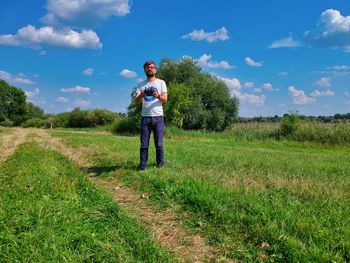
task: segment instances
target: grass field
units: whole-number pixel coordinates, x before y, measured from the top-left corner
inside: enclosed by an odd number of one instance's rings
[[[269,140],[248,140],[232,137],[231,133],[211,133],[188,132],[168,133],[165,142],[167,166],[161,169],[155,168],[154,147],[150,148],[150,167],[144,172],[136,172],[139,155],[139,142],[137,137],[128,137],[90,131],[81,133],[64,130],[53,131],[52,136],[61,138],[65,144],[85,153],[92,166],[87,169],[106,181],[113,178],[138,193],[148,192],[150,203],[159,209],[174,207],[181,223],[191,233],[198,233],[227,261],[234,260],[246,262],[348,262],[350,258],[350,148],[340,145],[335,147],[317,144]],[[62,257],[77,256],[73,260],[87,259],[92,254],[98,261],[116,253],[125,261],[132,262],[144,257],[144,261],[171,261],[171,255],[160,248],[149,238],[147,231],[135,223],[104,194],[85,181],[80,171],[73,167],[71,162],[54,152],[43,152],[34,143],[22,147],[0,167],[1,197],[0,258],[28,259],[19,256],[36,251],[34,261],[62,259]],[[71,234],[66,234],[63,222],[56,227],[57,221],[68,219],[67,214],[77,213]],[[49,243],[54,245],[56,253],[48,254],[46,258],[39,258],[39,248],[49,251]],[[45,243],[43,237],[50,231],[56,231],[52,235],[60,241]],[[87,234],[79,239],[73,248],[69,238],[80,232]],[[59,177],[69,185],[54,190],[52,185],[60,185],[64,182],[56,183]],[[38,187],[41,193],[33,200],[28,198]],[[101,229],[100,224],[107,221],[111,227]],[[42,242],[36,247],[31,246],[35,238]],[[49,221],[52,225],[46,226],[46,220],[54,215]],[[28,191],[28,186],[36,185],[32,191]],[[90,221],[91,225],[81,224],[85,220]],[[17,236],[18,227],[23,235]],[[42,213],[47,210],[47,214],[42,218]],[[25,210],[17,209],[23,205]],[[95,211],[107,211],[101,214]],[[91,237],[93,232],[98,237]],[[49,211],[50,203],[53,210]],[[103,250],[106,245],[109,249]]]

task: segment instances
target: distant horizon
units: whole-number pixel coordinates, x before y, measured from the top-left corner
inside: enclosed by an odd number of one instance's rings
[[[28,100],[43,109],[46,113],[55,114],[70,111],[77,107],[84,109],[102,108],[115,112],[126,113],[133,87],[145,78],[142,66],[145,61],[151,59],[158,63],[164,58],[180,61],[184,57],[191,57],[203,71],[213,75],[226,83],[231,95],[240,100],[239,117],[280,116],[292,111],[298,111],[301,116],[331,116],[350,113],[350,6],[347,0],[273,1],[231,1],[219,0],[215,2],[204,0],[199,3],[182,0],[174,2],[114,0],[97,2],[90,0],[83,1],[63,0],[30,0],[22,2],[6,0],[1,3],[2,15],[0,19],[0,78],[12,85],[25,90]]]

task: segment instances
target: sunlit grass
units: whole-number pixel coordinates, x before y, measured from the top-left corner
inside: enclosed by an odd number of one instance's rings
[[[33,144],[27,144],[20,147],[13,156],[0,166],[0,262],[7,262],[165,262],[174,262],[174,258],[156,245],[148,232],[127,216],[109,196],[88,182],[77,167],[70,161],[58,153],[45,150]]]
[[[350,149],[342,146],[335,147],[309,143],[266,141],[254,141],[233,139],[226,133],[213,133],[203,134],[196,132],[174,134],[165,138],[165,152],[168,163],[165,169],[154,169],[154,146],[150,148],[150,168],[144,172],[135,172],[139,156],[139,137],[127,137],[108,135],[101,136],[94,134],[74,134],[54,132],[70,145],[78,148],[82,145],[91,149],[90,159],[103,177],[115,176],[137,191],[150,193],[151,199],[154,203],[163,206],[180,205],[179,215],[190,230],[204,234],[208,242],[222,251],[227,257],[251,261],[256,261],[266,258],[272,261],[347,261],[350,256],[350,209],[348,204],[350,200]]]

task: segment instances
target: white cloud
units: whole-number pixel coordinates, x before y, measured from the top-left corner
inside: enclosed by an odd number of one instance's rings
[[[69,102],[69,99],[65,97],[61,96],[59,98],[58,96],[55,100],[55,101],[64,103]]]
[[[251,104],[251,105],[259,107],[264,105],[265,97],[264,95],[260,96],[255,95],[251,94],[243,93],[241,91],[242,86],[240,80],[236,78],[225,78],[215,75],[218,79],[223,81],[228,87],[231,93],[231,95],[239,99],[240,102]]]
[[[29,98],[32,98],[38,95],[40,92],[39,88],[37,88],[33,91],[25,91],[25,95]]]
[[[11,79],[11,74],[5,71],[1,70],[0,71],[0,79],[7,81],[10,81]]]
[[[235,78],[225,78],[215,75],[215,77],[216,77],[220,80],[224,82],[230,90],[240,90],[241,88],[241,84],[239,79]]]
[[[292,98],[292,103],[295,105],[303,105],[315,103],[316,100],[313,98],[308,97],[306,96],[304,91],[303,90],[299,90],[297,89],[293,86],[289,86],[288,88],[289,94]]]
[[[88,48],[97,49],[102,48],[102,44],[99,38],[95,32],[91,30],[84,30],[80,33],[71,29],[67,28],[61,29],[56,29],[52,27],[43,27],[36,29],[33,25],[28,25],[20,29],[19,29],[16,35],[0,35],[0,45],[21,46],[26,46],[40,49],[42,45],[57,46],[62,47],[79,49],[84,48]]]
[[[310,95],[311,97],[315,97],[328,96],[334,96],[334,92],[330,90],[328,90],[321,92],[317,90],[313,91]]]
[[[83,75],[88,76],[92,76],[94,71],[94,69],[92,68],[88,68],[83,71]]]
[[[203,68],[214,68],[227,69],[234,68],[234,66],[229,64],[227,61],[222,61],[218,62],[212,61],[212,62],[210,61],[211,57],[211,55],[204,54],[198,59],[193,60],[198,63],[197,64],[197,65]]]
[[[187,39],[195,40],[196,41],[200,41],[205,40],[210,43],[216,41],[221,40],[219,41],[224,41],[228,39],[229,39],[229,37],[227,31],[225,27],[223,27],[213,32],[205,32],[203,29],[197,30],[192,31],[192,32],[182,36],[182,38]]]
[[[261,87],[261,89],[266,89],[264,90],[272,91],[273,89],[273,85],[270,83],[264,83]]]
[[[66,88],[61,88],[60,91],[64,93],[85,93],[90,94],[90,88],[88,87],[84,87],[77,85],[77,86],[73,88],[69,88],[65,89]]]
[[[112,16],[124,16],[128,14],[130,10],[129,0],[58,0],[47,0],[47,4],[46,7],[48,11],[47,15],[42,18],[41,21],[47,24],[54,26],[67,25],[75,27],[80,27],[84,28],[94,26],[106,20]]]
[[[334,66],[325,68],[328,70],[346,70],[350,69],[350,66],[344,65],[336,65]]]
[[[259,96],[252,94],[242,94],[239,96],[239,100],[242,102],[248,103],[254,106],[259,107],[263,106],[266,98],[264,95]]]
[[[281,76],[287,76],[288,74],[288,72],[279,72],[278,75]]]
[[[331,87],[330,78],[331,77],[321,77],[321,79],[316,82],[315,81],[315,85],[323,88],[329,88]]]
[[[74,101],[75,106],[84,107],[86,107],[90,105],[91,103],[91,101],[80,99],[82,98],[79,98]]]
[[[343,47],[346,52],[350,44],[350,16],[342,16],[338,10],[332,9],[328,9],[321,14],[319,21],[317,25],[316,29],[309,31],[305,32],[304,37],[304,41],[312,45],[322,47]]]
[[[261,93],[262,91],[262,89],[260,88],[254,88],[254,90],[253,91],[257,93]]]
[[[131,71],[127,69],[123,69],[119,74],[121,76],[128,78],[133,78],[137,76],[137,74],[133,71]]]
[[[35,83],[31,80],[26,78],[18,77],[14,79],[14,82],[18,83],[31,85]]]
[[[244,85],[245,88],[253,88],[254,87],[254,83],[252,82],[245,82]]]
[[[246,64],[247,64],[253,67],[261,67],[263,66],[263,62],[256,62],[252,59],[250,57],[246,57],[245,60]]]
[[[274,41],[269,47],[270,48],[286,48],[299,47],[303,44],[301,42],[296,40],[291,37],[288,37],[286,38]]]

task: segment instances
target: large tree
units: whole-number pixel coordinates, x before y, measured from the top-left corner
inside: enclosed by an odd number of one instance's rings
[[[167,59],[163,59],[160,64],[158,71],[158,77],[165,80],[168,86],[169,99],[168,103],[164,105],[166,120],[168,124],[187,129],[204,129],[216,131],[224,130],[227,126],[231,124],[238,114],[238,99],[230,95],[228,88],[225,83],[214,76],[201,71],[200,67],[197,66],[195,61],[190,58],[184,58],[179,61],[175,61]]]
[[[28,117],[28,106],[26,102],[26,96],[23,90],[17,88],[10,85],[6,82],[0,79],[0,110],[2,117],[9,120],[13,122],[14,125],[19,125],[25,121]]]

